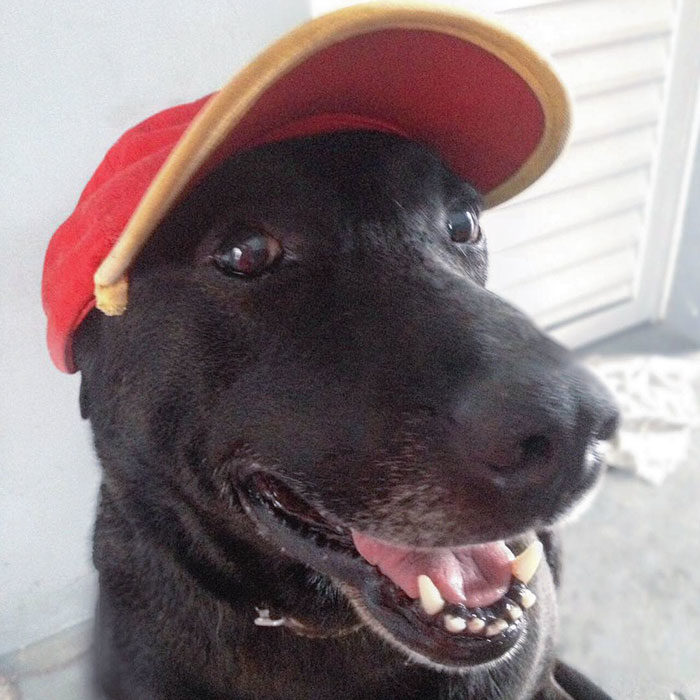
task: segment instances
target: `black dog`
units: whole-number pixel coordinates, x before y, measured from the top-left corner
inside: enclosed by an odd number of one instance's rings
[[[93,556],[101,578],[96,641],[99,685],[111,698],[605,698],[589,682],[554,659],[556,550],[550,528],[596,484],[601,472],[594,445],[613,431],[617,416],[606,391],[522,315],[484,288],[488,255],[478,224],[480,197],[421,146],[387,134],[345,132],[267,146],[233,157],[205,180],[163,223],[131,271],[129,310],[122,318],[90,314],[76,338],[76,360],[82,373],[81,408],[92,423],[103,474]],[[442,614],[430,616],[396,582],[426,561],[429,572],[451,557],[464,569],[497,566],[505,543],[516,554],[537,536],[545,544],[546,558],[529,587],[538,602],[526,611],[515,605],[524,588],[506,583],[508,597],[466,608],[452,602],[444,609],[481,631],[447,631]],[[399,562],[368,563],[374,545],[402,552]],[[482,627],[518,608],[506,628]],[[500,580],[481,582],[487,593],[505,593]]]

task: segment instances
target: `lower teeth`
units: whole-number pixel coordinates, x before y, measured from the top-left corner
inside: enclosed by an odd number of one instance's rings
[[[429,613],[424,610],[424,606],[420,606],[421,614],[431,622],[436,622],[435,617],[440,611],[444,629],[453,634],[467,633],[476,636],[487,637],[494,637],[507,629],[522,618],[524,610],[534,606],[537,596],[520,582],[514,581],[505,597],[491,608],[479,609],[481,608],[469,609],[462,605],[445,604],[443,610],[438,610],[434,613]]]
[[[521,617],[523,613],[522,609],[518,606],[513,604],[506,604],[506,611],[508,615],[512,621],[517,621]]]
[[[474,634],[478,634],[478,633],[482,632],[486,625],[486,624],[482,619],[478,618],[474,618],[467,623],[467,627],[468,631]]]
[[[526,609],[530,608],[535,604],[536,600],[536,595],[528,589],[524,589],[520,594],[520,602],[522,607]]]
[[[485,628],[484,633],[487,637],[491,637],[496,635],[505,630],[509,625],[505,620],[499,618],[490,624]]]
[[[444,622],[445,628],[449,631],[453,633],[459,633],[465,630],[467,626],[467,620],[460,617],[455,616],[448,614],[444,614]]]

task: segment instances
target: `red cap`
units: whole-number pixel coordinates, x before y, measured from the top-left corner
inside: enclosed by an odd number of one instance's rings
[[[64,372],[75,372],[71,349],[72,334],[95,304],[107,313],[118,314],[126,309],[127,269],[154,229],[177,201],[220,162],[231,154],[262,144],[300,136],[350,129],[369,129],[399,134],[432,147],[456,173],[480,190],[488,206],[494,206],[523,190],[549,167],[563,147],[569,129],[569,103],[566,92],[548,63],[515,35],[476,16],[414,7],[359,5],[311,21],[276,42],[214,95],[160,112],[126,132],[109,151],[84,190],[73,213],[52,236],[45,261],[41,295],[48,320],[48,346],[55,365]]]

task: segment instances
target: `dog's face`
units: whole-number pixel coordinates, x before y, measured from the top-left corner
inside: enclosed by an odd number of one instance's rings
[[[264,147],[232,158],[195,190],[162,225],[132,271],[128,312],[121,318],[90,317],[77,341],[76,356],[84,379],[84,408],[93,422],[107,481],[127,501],[147,510],[157,502],[180,515],[185,504],[201,540],[222,532],[265,556],[271,568],[302,564],[319,598],[332,592],[336,608],[319,621],[330,628],[347,624],[355,612],[386,639],[426,663],[460,669],[503,658],[534,632],[540,609],[511,614],[522,590],[511,586],[509,546],[515,553],[579,502],[600,477],[594,444],[611,432],[616,413],[603,389],[522,315],[486,289],[487,246],[478,225],[481,198],[422,147],[395,137],[366,132],[322,136]],[[430,616],[417,603],[419,574],[429,575],[448,607]],[[530,586],[544,599],[550,582],[545,564]],[[445,629],[444,611],[466,621],[481,619],[466,629]],[[505,619],[506,628],[493,628],[494,618]]]

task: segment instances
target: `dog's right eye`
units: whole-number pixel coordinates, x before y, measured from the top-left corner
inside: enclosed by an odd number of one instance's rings
[[[469,209],[450,212],[447,221],[447,226],[451,239],[456,242],[474,244],[478,243],[482,239],[482,234],[477,215]]]
[[[282,247],[276,239],[264,234],[254,234],[241,242],[231,245],[223,246],[216,252],[210,258],[219,270],[228,275],[252,277],[258,275],[271,266],[282,255]]]

